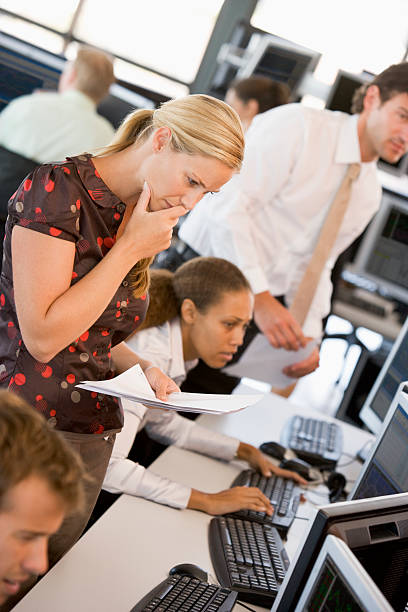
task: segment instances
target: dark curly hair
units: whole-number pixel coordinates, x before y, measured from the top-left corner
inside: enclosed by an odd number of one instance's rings
[[[212,257],[197,257],[181,265],[174,273],[163,269],[151,269],[150,301],[145,320],[138,330],[158,326],[178,315],[182,304],[185,299],[191,299],[202,314],[210,307],[219,302],[225,293],[246,290],[251,291],[249,283],[241,271],[233,264],[225,259]]]

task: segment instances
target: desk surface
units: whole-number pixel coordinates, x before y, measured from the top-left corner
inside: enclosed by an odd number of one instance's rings
[[[195,563],[208,571],[214,576],[208,548],[207,531],[211,517],[198,511],[186,510],[181,511],[123,494],[51,571],[40,581],[13,610],[21,612],[127,612],[154,586],[166,577],[171,566],[183,562]],[[223,416],[200,416],[200,424],[257,445],[266,440],[279,440],[280,429],[288,417],[301,410],[288,400],[269,393],[260,403],[241,412]],[[227,488],[242,466],[240,462],[225,463],[171,446],[150,466],[156,473],[206,491],[217,491]],[[371,437],[368,433],[341,422],[345,432],[345,451],[354,454]],[[291,559],[307,527],[308,521],[296,518],[289,532],[286,548]],[[342,470],[341,464],[350,460],[343,457],[338,469],[354,480],[360,469],[360,464],[354,461]],[[310,502],[299,505],[298,516],[307,518],[314,514],[315,508]],[[310,496],[318,504],[324,503],[324,497]]]

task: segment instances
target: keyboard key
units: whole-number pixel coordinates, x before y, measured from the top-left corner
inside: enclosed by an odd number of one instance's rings
[[[132,608],[131,612],[230,612],[235,605],[237,594],[226,588],[221,588],[215,585],[210,585],[195,578],[188,576],[176,576],[169,577],[153,589],[137,604]]]

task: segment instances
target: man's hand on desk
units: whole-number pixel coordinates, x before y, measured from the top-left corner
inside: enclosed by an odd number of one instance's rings
[[[282,370],[284,374],[289,377],[296,378],[296,379],[304,376],[316,370],[319,366],[319,348],[315,347],[309,356],[309,357],[304,360],[286,367]]]
[[[287,309],[267,291],[255,295],[254,319],[257,325],[262,332],[268,339],[272,346],[276,348],[284,348],[288,350],[298,350],[301,346],[305,346],[307,341],[300,326]]]
[[[309,483],[295,472],[280,468],[274,464],[257,448],[249,444],[242,442],[240,442],[237,452],[237,457],[246,461],[254,469],[260,472],[263,476],[268,477],[272,475],[272,474],[280,477],[292,479],[300,485],[305,485]]]

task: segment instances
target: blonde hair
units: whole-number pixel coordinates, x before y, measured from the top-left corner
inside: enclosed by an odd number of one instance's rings
[[[89,47],[82,47],[78,50],[76,58],[73,63],[73,67],[75,72],[75,87],[88,96],[98,104],[108,93],[110,86],[115,80],[113,68],[113,61],[109,56],[100,50]]]
[[[170,145],[175,151],[193,155],[201,155],[217,159],[236,172],[240,170],[242,164],[244,152],[244,137],[241,123],[237,113],[225,102],[204,94],[193,94],[184,97],[167,101],[155,110],[135,110],[126,117],[116,133],[110,145],[99,151],[98,156],[107,155],[118,152],[138,142],[143,143],[153,131],[161,127],[168,127],[171,131],[171,138]],[[135,297],[139,297],[145,293],[149,285],[149,267],[153,258],[147,258],[139,261],[132,271],[132,283]]]

